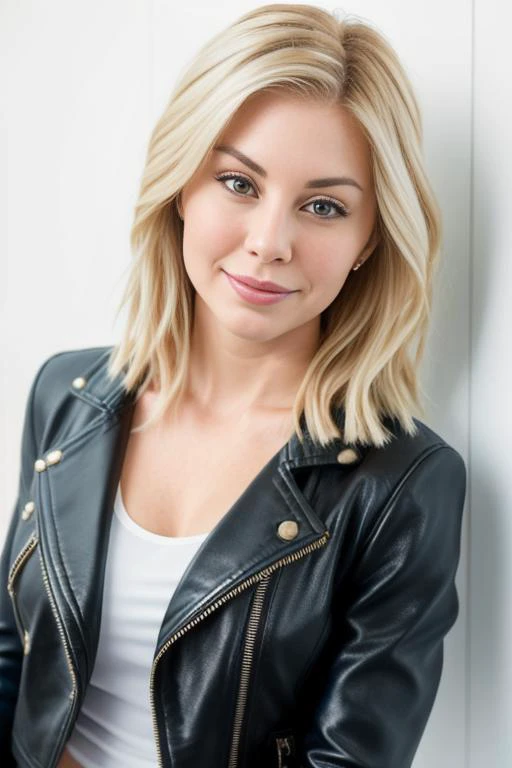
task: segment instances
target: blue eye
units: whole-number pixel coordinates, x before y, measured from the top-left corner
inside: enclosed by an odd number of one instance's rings
[[[317,218],[332,219],[330,218],[345,217],[349,215],[347,209],[336,201],[332,199],[324,197],[325,198],[318,198],[308,203],[306,207],[313,205],[321,204],[335,210],[336,215],[330,216],[318,215]],[[224,173],[215,176],[215,179],[224,184],[227,181],[242,182],[250,187],[254,189],[252,182],[248,178],[241,174],[233,173]],[[227,186],[228,191],[239,196],[248,196],[242,191],[228,187]]]

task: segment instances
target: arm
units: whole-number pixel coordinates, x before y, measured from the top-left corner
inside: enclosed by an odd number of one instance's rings
[[[27,525],[21,518],[21,512],[25,503],[30,499],[30,489],[34,472],[34,462],[37,457],[37,445],[34,432],[33,405],[35,391],[40,374],[45,364],[42,365],[34,378],[28,396],[25,412],[21,443],[21,464],[18,491],[0,558],[0,764],[8,768],[16,765],[11,754],[10,742],[23,656],[23,651],[13,612],[11,600],[7,590],[7,583],[9,568],[14,555],[13,544],[19,526]]]
[[[436,696],[443,664],[443,638],[458,616],[458,599],[454,581],[460,553],[461,524],[466,485],[465,465],[459,454],[448,445],[430,452],[404,477],[379,515],[358,558],[349,594],[335,593],[333,627],[326,651],[319,693],[303,724],[304,737],[300,746],[299,764],[306,768],[410,768]]]

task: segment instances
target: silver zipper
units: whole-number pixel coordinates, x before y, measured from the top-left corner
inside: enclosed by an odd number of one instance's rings
[[[169,647],[179,638],[213,612],[246,589],[257,582],[267,578],[278,568],[291,563],[299,559],[313,551],[325,545],[331,536],[327,530],[320,538],[308,545],[278,560],[258,573],[254,574],[215,601],[203,611],[191,620],[167,640],[158,653],[153,662],[150,680],[150,699],[154,734],[156,743],[158,766],[163,768],[163,762],[159,739],[158,726],[154,701],[154,681],[157,664]],[[233,727],[235,735],[239,726],[236,719]]]
[[[68,668],[70,675],[72,684],[72,688],[68,698],[74,703],[77,692],[77,680],[75,670],[74,670],[68,645],[60,617],[57,610],[55,600],[50,587],[47,570],[41,553],[40,560],[43,580],[51,607],[52,612],[54,616],[59,634],[61,638]],[[57,761],[62,753],[63,744],[61,740],[57,752],[53,752],[58,756]],[[67,739],[65,735],[64,740]]]
[[[32,533],[30,537],[21,550],[15,559],[8,574],[7,587],[13,606],[13,612],[25,655],[29,652],[30,646],[30,638],[29,633],[24,628],[15,598],[14,586],[14,582],[18,573],[25,562],[38,544],[38,539],[35,533]]]
[[[257,587],[247,627],[246,638],[242,658],[240,684],[235,713],[235,720],[233,730],[233,735],[228,768],[235,768],[238,760],[238,754],[242,723],[247,699],[248,685],[251,668],[255,642],[258,626],[261,616],[263,605],[263,600],[268,586],[270,582],[270,577],[268,576],[262,579]]]
[[[33,533],[16,558],[9,572],[7,585],[13,604],[15,617],[22,639],[25,655],[30,651],[30,635],[23,627],[18,612],[15,599],[14,582],[22,566],[39,543],[38,535]],[[72,689],[69,695],[70,700],[74,699],[77,691],[76,676],[72,664],[68,646],[60,618],[57,611],[55,601],[50,588],[47,571],[41,555],[40,558],[43,580],[48,596],[52,612],[55,618],[58,630],[62,640],[68,667],[72,682]]]
[[[51,608],[57,625],[58,631],[62,641],[68,668],[72,683],[72,689],[69,695],[70,699],[74,700],[77,690],[76,674],[73,666],[66,637],[63,628],[61,620],[56,607],[55,600],[51,591],[46,567],[41,555],[40,560],[44,584],[47,592]]]

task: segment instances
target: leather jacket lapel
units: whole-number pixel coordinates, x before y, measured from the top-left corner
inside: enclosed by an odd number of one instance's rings
[[[317,547],[327,543],[328,533],[325,526],[296,487],[283,455],[285,447],[269,461],[206,538],[185,571],[171,599],[163,621],[158,642],[159,647],[171,636],[180,632],[185,625],[226,593],[251,585],[268,569],[272,570],[288,560],[307,555]]]
[[[50,582],[65,625],[69,630],[72,641],[85,645],[89,663],[93,661],[99,635],[103,583],[111,519],[116,489],[128,436],[132,409],[125,410],[121,418],[113,419],[101,416],[78,434],[54,447],[63,452],[60,461],[40,473],[36,487],[41,553],[47,565]]]
[[[47,447],[48,452],[61,451],[61,459],[38,475],[36,486],[42,556],[47,564],[50,581],[65,624],[69,629],[72,642],[85,644],[89,667],[85,674],[90,675],[98,641],[105,566],[114,501],[132,421],[135,397],[124,392],[119,378],[112,382],[105,375],[104,355],[91,371],[84,372],[87,388],[69,391],[73,394],[69,420],[80,426],[76,432],[60,419],[64,432],[56,431]],[[165,614],[158,642],[159,646],[223,595],[240,586],[255,582],[265,570],[309,554],[328,542],[329,536],[322,521],[309,504],[293,478],[293,471],[300,467],[336,462],[336,456],[345,444],[337,439],[326,449],[314,444],[308,437],[302,446],[295,435],[267,464],[203,542],[178,584]],[[84,417],[83,410],[89,412],[89,421]]]

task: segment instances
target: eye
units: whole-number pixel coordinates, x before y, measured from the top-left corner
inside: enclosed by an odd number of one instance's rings
[[[254,186],[250,180],[242,174],[234,173],[223,173],[215,176],[215,179],[223,184],[228,181],[232,181],[237,183],[237,188],[233,189],[230,187],[226,187],[231,193],[240,196],[247,196],[244,191],[240,191],[240,186],[247,185],[254,190]],[[314,205],[321,205],[329,207],[335,211],[335,215],[330,216],[322,215],[317,215],[317,218],[329,219],[348,216],[348,210],[334,199],[323,197],[325,198],[318,198],[308,203],[306,207]]]
[[[254,187],[248,178],[240,174],[229,173],[219,174],[220,175],[215,176],[215,179],[222,183],[229,180],[232,180],[238,184],[248,185],[254,189]],[[229,187],[227,187],[229,191],[233,192],[235,194],[241,194],[244,196],[247,196],[237,188],[234,190]]]
[[[315,205],[321,205],[329,207],[335,210],[337,215],[343,217],[347,217],[348,213],[347,209],[336,201],[329,198],[319,198],[309,203],[308,202],[308,206]],[[323,216],[323,215],[319,218],[335,218],[338,216]]]

